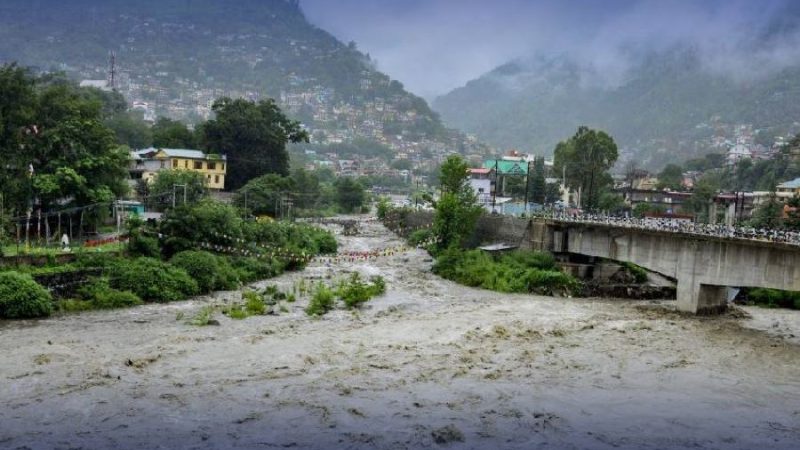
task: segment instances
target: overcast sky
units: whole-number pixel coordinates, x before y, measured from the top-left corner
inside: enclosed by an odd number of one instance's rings
[[[681,42],[691,43],[705,52],[708,69],[740,76],[753,76],[800,62],[800,36],[797,25],[800,0],[440,0],[301,0],[301,5],[310,21],[346,42],[351,40],[377,60],[379,69],[402,82],[413,92],[431,99],[465,83],[510,60],[535,55],[568,54],[589,63],[604,77],[613,82],[623,76],[631,62],[631,55],[645,49],[662,48]]]

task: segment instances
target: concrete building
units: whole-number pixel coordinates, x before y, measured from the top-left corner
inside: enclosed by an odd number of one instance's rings
[[[776,191],[778,194],[789,194],[793,195],[796,194],[800,194],[800,178],[796,178],[796,179],[782,183],[777,186]]]
[[[207,154],[199,150],[181,149],[160,149],[152,148],[131,152],[131,164],[129,170],[132,180],[142,179],[148,182],[152,182],[158,172],[162,170],[185,170],[198,172],[206,176],[206,186],[211,189],[218,190],[224,189],[227,164],[226,155]]]
[[[492,169],[480,168],[472,168],[468,170],[470,175],[469,181],[470,185],[475,193],[479,204],[486,208],[491,206],[494,185]]]

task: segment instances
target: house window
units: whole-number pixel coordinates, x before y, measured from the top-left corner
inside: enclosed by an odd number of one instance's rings
[[[219,180],[220,181],[219,175],[215,175],[215,184],[219,184]]]
[[[188,169],[189,165],[188,167],[188,160],[185,160],[184,163],[184,168]]]
[[[216,163],[214,162],[208,162],[207,165],[208,170],[216,170]]]
[[[194,164],[194,169],[197,170],[202,170],[203,166],[203,165],[202,161],[195,161]]]
[[[160,164],[160,166],[162,169],[165,168],[165,161],[161,161]]]
[[[221,165],[221,170],[225,171],[223,170],[225,170],[225,165],[223,162]]]

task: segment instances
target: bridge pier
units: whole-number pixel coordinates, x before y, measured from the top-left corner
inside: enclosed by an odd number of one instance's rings
[[[682,280],[679,278],[677,284],[676,292],[677,300],[677,310],[693,314],[704,315],[719,314],[725,311],[727,307],[727,288],[723,286],[709,285],[687,280]]]
[[[539,238],[540,243],[549,245],[549,250],[630,262],[677,280],[677,308],[681,311],[694,314],[717,314],[727,309],[727,287],[759,287],[793,291],[800,291],[800,250],[798,246],[766,241],[620,227],[609,224],[585,224],[553,221],[547,224],[552,239]]]

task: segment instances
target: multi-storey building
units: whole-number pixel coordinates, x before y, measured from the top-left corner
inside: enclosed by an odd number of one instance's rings
[[[207,188],[219,190],[224,189],[227,166],[226,155],[208,154],[198,150],[151,148],[131,152],[131,158],[130,173],[133,180],[143,179],[150,183],[160,170],[186,170],[198,172],[205,175]]]

